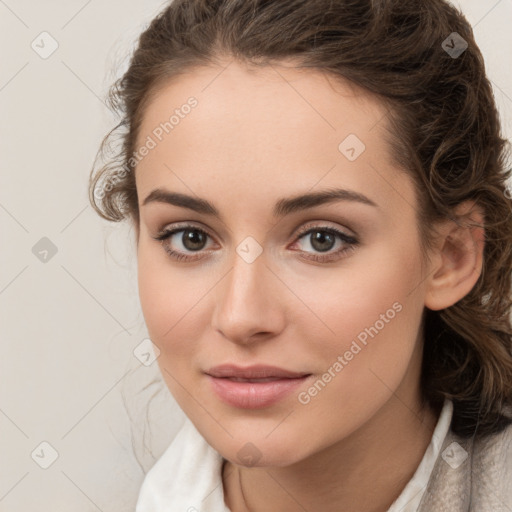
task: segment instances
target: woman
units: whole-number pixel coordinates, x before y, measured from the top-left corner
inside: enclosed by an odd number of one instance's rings
[[[512,202],[506,188],[505,144],[484,63],[465,17],[444,1],[358,0],[175,0],[158,16],[141,36],[128,70],[113,89],[113,98],[122,115],[122,149],[91,177],[91,199],[99,214],[114,222],[128,217],[135,227],[141,305],[163,378],[188,418],[180,433],[144,479],[136,511],[421,511],[512,511],[511,334]]]

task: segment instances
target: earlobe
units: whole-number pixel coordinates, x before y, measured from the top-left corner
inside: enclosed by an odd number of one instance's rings
[[[459,225],[452,221],[447,222],[440,231],[439,242],[429,271],[430,275],[427,284],[425,299],[425,306],[432,310],[440,310],[451,306],[460,300],[469,293],[476,283],[482,271],[483,265],[483,254],[485,243],[484,214],[481,208],[473,201],[465,201],[454,212],[460,218]]]

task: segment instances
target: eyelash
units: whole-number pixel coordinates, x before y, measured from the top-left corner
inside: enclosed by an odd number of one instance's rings
[[[316,232],[322,232],[337,235],[348,247],[336,251],[325,256],[315,255],[311,255],[305,258],[306,259],[322,263],[331,262],[342,258],[349,252],[354,250],[359,244],[358,239],[348,235],[335,228],[326,226],[319,226],[305,225],[297,235],[297,241],[309,234]],[[153,238],[161,243],[164,249],[169,255],[172,258],[179,261],[184,260],[191,262],[202,258],[203,256],[191,257],[180,252],[175,251],[166,246],[165,241],[175,234],[186,230],[194,231],[202,233],[211,238],[209,234],[204,230],[190,224],[186,224],[170,229],[166,229],[160,232]]]

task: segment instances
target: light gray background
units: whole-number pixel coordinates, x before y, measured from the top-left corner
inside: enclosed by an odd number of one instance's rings
[[[144,474],[168,445],[185,417],[159,379],[158,365],[144,366],[132,353],[147,336],[137,297],[136,263],[130,226],[101,221],[89,206],[87,196],[88,175],[101,139],[116,121],[103,103],[109,84],[123,72],[137,36],[164,4],[155,0],[136,1],[62,0],[42,1],[0,0],[1,67],[0,72],[0,166],[0,220],[1,234],[0,269],[0,313],[1,329],[0,368],[0,512],[99,511],[108,512],[133,510]],[[512,30],[512,0],[460,0],[459,4],[473,26],[492,81],[508,139],[512,137]],[[57,247],[57,253],[43,262],[31,250],[45,236]],[[30,47],[34,39],[40,51],[50,49],[51,40],[40,41],[44,30],[59,44],[57,50],[45,60]],[[51,461],[52,449],[40,443],[48,442],[59,455],[46,470],[40,466]]]

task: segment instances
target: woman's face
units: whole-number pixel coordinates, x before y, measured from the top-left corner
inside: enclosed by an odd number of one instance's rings
[[[277,66],[249,70],[234,60],[226,69],[199,68],[160,89],[147,106],[138,137],[139,157],[136,178],[140,209],[138,260],[140,298],[150,337],[160,351],[158,363],[170,391],[205,439],[226,458],[238,464],[284,466],[302,460],[347,438],[382,413],[394,394],[409,406],[417,403],[422,341],[420,331],[425,295],[419,236],[416,223],[416,201],[412,181],[392,163],[385,139],[386,110],[378,101],[347,84],[337,83],[316,71]],[[233,364],[240,371],[256,365],[275,368],[250,374],[229,370],[212,378],[213,367]]]

